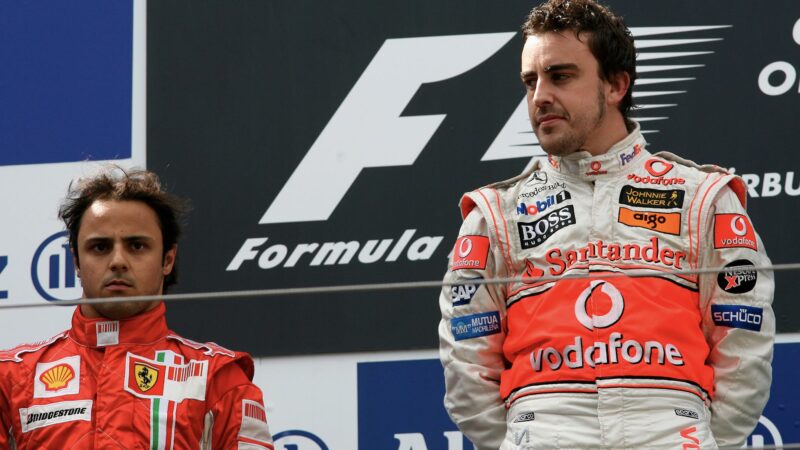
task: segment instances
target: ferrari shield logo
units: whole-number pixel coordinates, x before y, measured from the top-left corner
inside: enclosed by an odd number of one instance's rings
[[[149,365],[141,363],[136,363],[134,366],[134,371],[136,384],[142,392],[146,392],[156,385],[159,375],[159,370]]]

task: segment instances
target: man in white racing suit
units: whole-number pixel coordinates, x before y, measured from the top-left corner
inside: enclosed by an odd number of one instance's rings
[[[634,41],[621,19],[590,0],[552,0],[534,9],[526,22],[521,76],[526,87],[531,124],[548,157],[520,176],[466,193],[460,204],[464,221],[456,241],[441,296],[440,351],[446,382],[445,406],[453,420],[478,449],[653,448],[703,449],[742,444],[757,423],[769,394],[775,321],[771,306],[774,287],[772,272],[753,269],[771,264],[745,208],[746,190],[741,179],[715,166],[700,166],[669,153],[650,154],[637,124],[627,119],[635,73]],[[491,278],[517,278],[521,281],[502,284],[481,284]],[[680,273],[698,269],[719,267],[720,273]]]

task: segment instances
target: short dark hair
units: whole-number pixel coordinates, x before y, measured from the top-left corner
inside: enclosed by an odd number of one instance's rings
[[[590,33],[587,45],[598,63],[600,70],[599,76],[604,80],[609,80],[612,76],[622,72],[628,73],[630,77],[630,85],[627,92],[619,104],[619,108],[626,120],[633,105],[632,90],[636,75],[636,53],[633,37],[622,18],[616,15],[606,7],[591,0],[548,0],[531,11],[522,28],[524,38],[547,32],[559,32],[572,29],[580,40],[581,33]]]
[[[181,221],[187,209],[186,202],[166,192],[163,188],[157,175],[150,171],[136,169],[126,170],[113,165],[92,178],[82,178],[69,184],[67,197],[59,208],[59,217],[65,224],[69,234],[69,243],[79,267],[78,235],[84,213],[96,200],[141,201],[153,210],[158,218],[163,244],[163,255],[176,244],[181,233]],[[164,292],[177,281],[177,259],[171,272],[164,280]]]

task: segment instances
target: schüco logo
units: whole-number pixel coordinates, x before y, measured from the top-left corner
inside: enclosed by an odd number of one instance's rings
[[[68,242],[68,233],[64,231],[52,235],[45,239],[36,250],[33,257],[31,267],[31,279],[34,287],[41,297],[49,301],[68,300],[75,300],[81,297],[82,291]]]
[[[607,341],[597,341],[586,344],[582,336],[575,336],[573,343],[562,347],[550,347],[534,349],[530,356],[531,367],[537,372],[541,372],[545,365],[552,371],[557,371],[565,367],[569,369],[580,369],[586,366],[593,368],[602,364],[618,364],[624,362],[631,364],[656,364],[663,365],[667,363],[676,366],[684,365],[683,357],[679,349],[671,343],[664,344],[658,341],[647,341],[643,342],[633,339],[624,340],[622,333],[611,332]],[[603,329],[614,325],[621,319],[625,309],[625,303],[623,295],[611,282],[603,280],[592,280],[589,285],[577,298],[574,310],[577,321],[588,330]],[[595,311],[601,309],[603,304],[610,304],[604,314],[589,314],[589,310]]]
[[[423,85],[454,78],[471,70],[483,63],[515,37],[515,32],[387,39],[377,52],[282,188],[259,220],[260,224],[290,223],[328,220],[363,171],[370,168],[412,166],[445,119],[445,114],[418,116],[403,115],[406,108]],[[640,49],[636,56],[644,63],[636,65],[644,72],[653,73],[693,67],[670,64],[673,54],[649,50],[657,47],[690,45],[695,49],[698,42],[708,43],[712,40],[659,40],[660,35],[683,36],[731,27],[727,25],[697,26],[633,27],[631,31]],[[480,161],[489,161],[545,155],[530,130],[524,94],[518,104],[483,155]],[[252,239],[248,239],[230,262],[227,270],[238,270],[254,248]],[[637,80],[637,84],[656,87],[666,79],[655,78]],[[651,111],[665,106],[664,102],[648,105],[644,99],[640,103]],[[315,198],[315,208],[306,208],[308,198]],[[308,180],[325,180],[324,189]],[[259,267],[271,266],[273,259],[259,262]],[[281,249],[276,247],[274,261],[280,260]],[[292,261],[288,258],[282,267],[293,267]],[[662,96],[683,92],[657,92]],[[388,82],[394,87],[390,91],[383,88]],[[267,238],[254,238],[262,244]],[[358,258],[352,261],[367,263]]]

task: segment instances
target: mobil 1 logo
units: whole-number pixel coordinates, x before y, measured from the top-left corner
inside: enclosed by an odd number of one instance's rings
[[[738,294],[749,292],[755,287],[757,280],[757,273],[752,262],[748,260],[737,260],[725,266],[725,270],[719,273],[717,279],[719,287],[726,292]]]
[[[570,205],[551,212],[541,219],[529,223],[517,222],[521,248],[526,249],[536,247],[544,242],[558,230],[576,223],[573,206]]]

